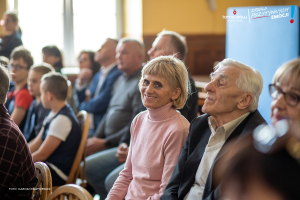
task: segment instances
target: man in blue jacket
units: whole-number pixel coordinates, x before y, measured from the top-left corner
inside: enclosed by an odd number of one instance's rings
[[[79,102],[79,110],[84,110],[89,113],[90,125],[89,137],[91,136],[99,123],[102,119],[108,107],[111,97],[111,93],[114,83],[121,74],[121,71],[118,69],[115,56],[116,56],[116,47],[119,41],[112,39],[108,38],[103,44],[100,49],[96,53],[94,59],[97,62],[101,65],[99,72],[95,74],[88,89],[77,90],[77,98]]]

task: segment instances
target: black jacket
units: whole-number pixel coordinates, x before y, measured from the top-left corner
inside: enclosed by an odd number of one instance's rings
[[[208,119],[209,115],[205,114],[198,117],[194,120],[190,126],[190,131],[184,146],[178,159],[178,161],[169,182],[161,199],[165,200],[182,199],[190,190],[195,181],[195,176],[199,166],[211,133],[208,123]],[[228,138],[214,161],[209,173],[204,190],[203,195],[203,200],[209,200],[218,199],[219,195],[219,189],[216,189],[220,183],[213,183],[212,177],[213,169],[218,159],[226,153],[223,149],[226,143],[235,137],[240,137],[251,132],[259,125],[266,122],[257,110],[248,115],[238,126],[232,133]]]

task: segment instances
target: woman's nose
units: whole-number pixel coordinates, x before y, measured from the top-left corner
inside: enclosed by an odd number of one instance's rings
[[[153,88],[151,84],[149,84],[146,88],[146,92],[148,93],[152,93],[153,92]]]
[[[272,104],[274,107],[281,108],[285,105],[286,105],[286,103],[285,99],[284,94],[280,93],[282,94],[280,94],[275,98],[272,99]]]

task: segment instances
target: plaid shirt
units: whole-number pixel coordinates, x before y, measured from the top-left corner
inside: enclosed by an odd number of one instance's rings
[[[0,104],[0,199],[31,199],[32,192],[32,188],[36,186],[37,180],[35,169],[31,154],[29,148],[25,139],[22,133],[19,129],[17,125],[12,121],[6,109],[3,104]]]

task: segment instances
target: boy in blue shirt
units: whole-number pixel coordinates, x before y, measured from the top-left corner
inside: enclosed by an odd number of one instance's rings
[[[27,82],[30,95],[34,96],[35,98],[31,104],[28,110],[26,120],[25,126],[23,132],[25,139],[29,142],[37,136],[41,129],[45,118],[49,113],[51,109],[45,109],[42,104],[41,99],[40,85],[42,76],[50,72],[54,72],[54,68],[50,65],[46,63],[42,63],[41,65],[34,66],[30,68],[29,74]]]
[[[41,161],[46,162],[50,169],[52,178],[52,185],[57,186],[65,184],[69,174],[81,140],[81,129],[74,113],[70,106],[66,104],[68,89],[67,81],[65,77],[59,73],[50,72],[42,77],[42,81],[40,86],[42,103],[45,108],[51,109],[51,111],[44,121],[43,126],[38,136],[28,144],[30,148],[34,162]]]

